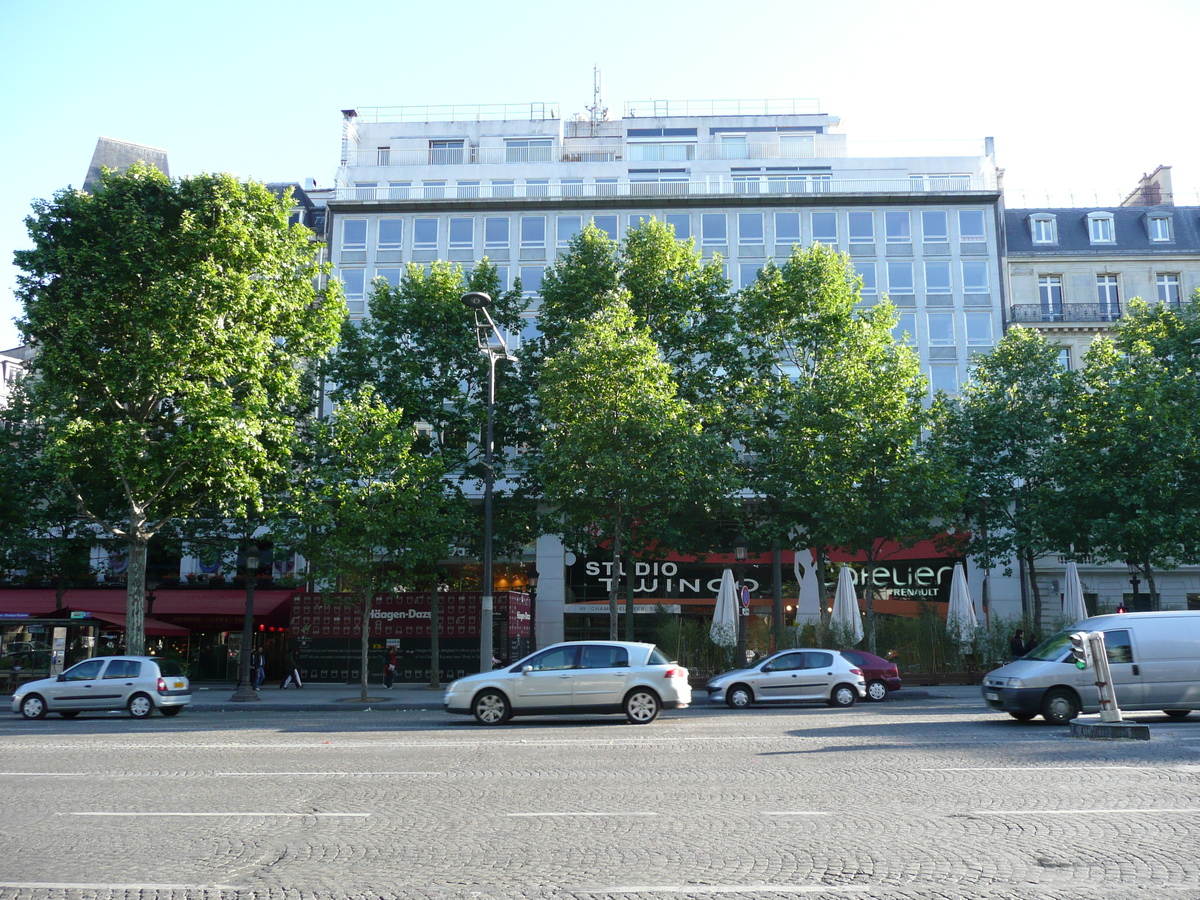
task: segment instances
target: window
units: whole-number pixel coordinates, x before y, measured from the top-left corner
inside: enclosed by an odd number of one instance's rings
[[[926,294],[948,294],[952,293],[950,264],[950,260],[926,260],[924,264],[925,273]]]
[[[513,139],[505,141],[505,162],[510,163],[537,162],[552,162],[552,154],[553,140],[546,138],[532,138],[530,139]]]
[[[105,679],[115,679],[138,678],[140,671],[141,663],[135,660],[115,659],[110,662],[102,677]]]
[[[1113,217],[1107,213],[1088,213],[1089,238],[1091,243],[1113,243],[1115,239]]]
[[[491,183],[492,187],[492,194],[493,198],[513,197],[515,182],[510,179],[493,179]]]
[[[460,199],[474,199],[480,197],[480,182],[477,180],[464,181],[460,180],[456,182],[457,197]]]
[[[462,164],[463,158],[464,140],[430,140],[430,165]]]
[[[960,242],[984,242],[987,238],[986,233],[985,216],[983,210],[959,210],[959,222]]]
[[[911,260],[889,260],[887,264],[888,274],[888,289],[890,294],[915,294],[913,275],[913,264]]]
[[[911,243],[910,213],[906,210],[886,210],[885,215],[885,239],[887,243]]]
[[[582,217],[577,215],[570,216],[558,216],[556,223],[556,246],[560,249],[565,249],[569,243],[582,229]]]
[[[345,219],[343,223],[343,229],[342,250],[350,250],[365,249],[366,245],[367,223],[366,219]]]
[[[1060,347],[1057,359],[1056,361],[1060,368],[1067,371],[1071,370],[1071,362],[1070,347]]]
[[[435,218],[417,218],[414,222],[414,229],[413,250],[436,250],[438,243],[439,220]]]
[[[365,283],[365,269],[341,269],[340,276],[344,286],[344,293],[347,309],[350,314],[356,316],[360,316],[364,313]]]
[[[955,342],[954,313],[950,312],[928,312],[926,316],[929,342],[930,346],[954,346]]]
[[[957,395],[959,390],[957,365],[930,365],[930,387],[933,393],[943,392],[952,396]]]
[[[388,199],[408,199],[410,195],[411,181],[388,181],[387,195]]]
[[[522,292],[524,296],[532,296],[540,294],[541,285],[544,273],[544,266],[519,266],[519,275],[522,285]]]
[[[702,223],[702,245],[723,245],[727,243],[727,232],[726,215],[722,213],[706,213],[701,215]]]
[[[1114,321],[1120,317],[1118,279],[1117,275],[1098,275],[1096,279],[1098,304],[1101,321]]]
[[[376,165],[381,166],[386,166],[390,165],[390,147],[378,147],[376,157]]]
[[[876,265],[874,261],[856,261],[854,265],[856,272],[862,279],[862,286],[861,293],[865,295],[873,295],[877,294],[877,278]]]
[[[376,194],[377,182],[356,181],[354,195],[355,199],[362,200],[372,200],[376,199]]]
[[[526,179],[526,197],[546,197],[550,196],[550,184],[549,179]]]
[[[1061,276],[1053,275],[1039,276],[1039,293],[1042,313],[1044,321],[1062,321],[1063,313],[1063,297]]]
[[[446,180],[428,180],[423,182],[423,195],[425,199],[440,199],[445,197]]]
[[[873,225],[873,212],[850,212],[848,217],[849,223],[849,239],[851,243],[860,242],[873,242],[874,238]]]
[[[63,672],[64,680],[69,682],[78,681],[88,681],[96,679],[99,675],[105,660],[101,658],[97,659],[93,659],[82,662]]]
[[[736,175],[731,176],[735,194],[756,194],[761,192],[761,183],[759,175]]]
[[[972,294],[989,293],[988,264],[986,260],[965,260],[961,261],[963,280],[963,294]]]
[[[778,136],[781,147],[781,155],[785,156],[789,155],[801,158],[813,156],[813,149],[815,145],[815,133],[801,133],[782,133]]]
[[[975,311],[969,311],[965,313],[966,335],[967,346],[990,346],[993,342],[993,318],[991,312]]]
[[[575,668],[579,649],[578,645],[570,645],[549,649],[532,658],[528,663],[534,671],[553,670],[562,670]]]
[[[454,249],[474,249],[474,218],[468,217],[452,217],[449,221],[449,248]]]
[[[1052,244],[1057,243],[1056,228],[1056,217],[1052,215],[1036,215],[1030,217],[1031,236],[1034,244]]]
[[[387,283],[391,287],[396,287],[400,285],[402,274],[402,270],[396,267],[377,268],[375,278],[380,279]]]
[[[910,344],[916,343],[916,314],[913,312],[900,312],[898,316],[897,322],[892,331],[894,339],[898,341],[906,341]]]
[[[971,189],[971,176],[967,174],[954,174],[937,173],[933,174],[909,174],[909,186],[911,191],[959,191]]]
[[[930,242],[945,242],[949,241],[948,222],[948,216],[945,210],[924,210],[922,214],[922,224],[923,240]]]
[[[691,160],[695,159],[695,143],[681,142],[646,142],[637,141],[630,143],[628,149],[630,162],[654,162]]]
[[[561,189],[561,196],[566,197],[577,197],[585,195],[583,178],[564,178],[560,179]]]
[[[738,219],[739,243],[749,245],[762,245],[764,241],[764,226],[762,213],[738,213]]]
[[[614,177],[609,177],[599,178],[595,178],[597,196],[610,196],[617,195],[618,191],[618,179]]]
[[[592,223],[600,230],[605,233],[608,238],[615,241],[618,237],[618,215],[599,215],[592,218]]]
[[[801,241],[800,220],[800,214],[796,212],[776,212],[774,216],[775,238],[776,243],[796,244]]]
[[[691,229],[691,218],[690,214],[667,214],[665,217],[666,224],[674,229],[676,239],[682,241],[688,240],[692,236]]]
[[[838,240],[837,217],[836,212],[813,212],[811,219],[813,240],[829,244],[836,244]]]
[[[395,218],[385,218],[379,220],[378,242],[378,250],[401,249],[403,236],[403,220]]]
[[[720,137],[721,159],[748,159],[750,154],[746,134],[722,134]]]
[[[753,284],[761,268],[761,264],[757,262],[741,262],[739,266],[740,287],[744,289]]]
[[[1162,216],[1150,216],[1147,221],[1149,239],[1153,242],[1167,242],[1171,241],[1171,221],[1170,217]]]
[[[1179,308],[1181,303],[1180,276],[1176,274],[1158,274],[1156,278],[1157,294],[1160,303],[1166,305]]]
[[[581,648],[581,658],[578,667],[586,669],[627,667],[629,664],[627,648],[607,645],[586,645]]]
[[[508,217],[497,217],[489,216],[484,219],[484,249],[499,249],[508,248],[510,243],[510,221]]]
[[[520,219],[520,242],[522,248],[544,248],[546,241],[546,219],[542,216],[525,216]]]

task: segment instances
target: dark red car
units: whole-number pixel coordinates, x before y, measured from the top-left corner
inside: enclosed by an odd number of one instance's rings
[[[901,690],[902,685],[897,665],[890,661],[865,651],[853,650],[844,650],[839,652],[849,662],[862,670],[866,684],[867,698],[872,701],[883,701],[890,692]]]

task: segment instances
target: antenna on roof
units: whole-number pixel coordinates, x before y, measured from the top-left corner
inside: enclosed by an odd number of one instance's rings
[[[594,69],[593,102],[587,109],[591,123],[591,134],[595,137],[595,127],[597,122],[608,121],[608,109],[602,105],[602,74],[597,64]]]

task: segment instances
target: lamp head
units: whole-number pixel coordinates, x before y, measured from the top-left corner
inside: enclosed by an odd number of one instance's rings
[[[479,291],[466,293],[460,298],[462,303],[469,308],[475,310],[481,310],[487,308],[492,302],[491,296],[485,292],[480,292]]]

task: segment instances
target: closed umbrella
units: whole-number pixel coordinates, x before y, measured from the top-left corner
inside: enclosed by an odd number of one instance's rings
[[[1068,622],[1075,623],[1088,617],[1083,595],[1083,590],[1075,561],[1069,561],[1066,567],[1066,587],[1063,600],[1063,615]]]
[[[831,623],[838,625],[843,631],[845,636],[853,638],[848,642],[852,645],[861,641],[864,635],[859,608],[853,582],[852,575],[848,566],[843,565],[840,570],[831,619]]]
[[[731,570],[727,567],[723,572],[717,597],[713,620],[710,630],[710,637],[717,646],[732,647],[737,643],[738,610],[734,578]]]
[[[956,563],[953,571],[946,631],[952,636],[956,636],[961,643],[969,643],[973,638],[977,623],[974,605],[970,597],[964,570],[961,563]]]

